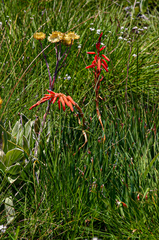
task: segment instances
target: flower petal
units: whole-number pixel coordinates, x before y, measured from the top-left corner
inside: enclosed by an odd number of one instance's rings
[[[103,33],[102,31],[99,37],[98,42],[101,42],[101,38],[103,34]]]
[[[52,91],[47,89],[46,92],[47,90],[50,94],[54,94],[56,93]]]
[[[108,70],[104,64],[103,63],[101,64],[106,71],[107,73],[108,71]]]
[[[99,51],[101,51],[107,47],[105,46],[102,47],[102,49],[101,47]]]
[[[94,52],[87,52],[87,54],[97,54]]]
[[[86,69],[90,68],[94,68],[96,66],[93,64],[90,65],[86,67]]]
[[[100,51],[99,47],[100,49],[100,42],[99,42],[97,43],[96,44],[96,48],[99,52]]]
[[[57,99],[57,95],[56,97],[52,98],[51,102],[52,102],[53,105]]]
[[[62,104],[63,108],[63,111],[65,111],[65,103],[62,96],[59,98],[59,99]]]
[[[75,103],[73,99],[69,96],[67,96],[67,98],[74,106],[75,104]]]
[[[58,101],[58,106],[60,111],[61,106],[60,102],[60,98]]]
[[[97,55],[95,55],[94,60],[97,60]]]
[[[110,61],[108,57],[106,57],[103,53],[102,56],[103,57],[108,61]]]
[[[98,62],[97,70],[100,71],[101,67],[101,61],[99,57]]]
[[[103,58],[102,61],[107,68],[108,66],[108,64],[107,63]]]

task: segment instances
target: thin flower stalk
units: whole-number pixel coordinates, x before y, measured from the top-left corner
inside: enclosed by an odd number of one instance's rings
[[[87,54],[95,55],[94,60],[93,60],[91,65],[87,66],[86,69],[93,69],[95,84],[95,90],[96,100],[95,98],[96,104],[96,111],[98,119],[102,127],[103,133],[104,131],[104,127],[102,122],[101,115],[99,109],[99,94],[100,82],[103,80],[104,76],[100,76],[101,72],[104,69],[107,73],[108,71],[108,65],[106,61],[104,60],[110,61],[108,57],[103,54],[100,57],[100,52],[104,50],[105,48],[105,46],[104,46],[100,48],[101,42],[101,38],[103,34],[102,32],[99,37],[97,44],[96,42],[96,47],[97,53],[95,52],[87,52]],[[104,135],[104,142],[105,140],[105,133]]]

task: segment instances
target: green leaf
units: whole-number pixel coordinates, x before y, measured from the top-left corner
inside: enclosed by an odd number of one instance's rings
[[[157,157],[159,157],[159,152],[152,160],[146,169],[144,173],[144,177],[145,179],[152,166],[155,161],[156,161]]]
[[[4,164],[8,167],[19,161],[24,157],[24,153],[22,149],[16,148],[15,148],[11,150],[6,153],[6,162]]]
[[[14,126],[12,130],[11,136],[12,134],[13,137],[17,137],[17,136],[19,132],[22,128],[22,126],[20,122],[20,120],[18,120]]]
[[[16,164],[9,167],[7,167],[5,172],[12,175],[16,175],[20,174],[20,173],[22,169],[20,164],[18,163],[16,163]]]
[[[24,151],[28,154],[30,153],[29,146],[27,138],[23,135],[23,147]]]
[[[15,216],[15,212],[13,202],[12,196],[11,196],[5,199],[5,207],[7,219],[7,224],[9,224],[14,220]]]

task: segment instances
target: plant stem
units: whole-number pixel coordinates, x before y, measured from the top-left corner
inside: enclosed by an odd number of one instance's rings
[[[39,40],[40,44],[43,54],[46,64],[48,70],[49,78],[49,88],[51,91],[51,84],[52,80],[49,68],[49,65],[47,61],[46,56],[43,49],[41,40]]]

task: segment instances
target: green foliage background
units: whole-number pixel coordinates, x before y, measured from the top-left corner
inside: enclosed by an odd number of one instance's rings
[[[11,195],[14,203],[15,219],[8,225],[5,233],[0,233],[3,239],[90,239],[94,236],[103,239],[157,239],[159,233],[158,224],[159,212],[158,205],[158,158],[159,148],[158,141],[159,121],[158,108],[159,66],[158,62],[159,28],[159,15],[156,1],[106,1],[84,1],[73,0],[67,1],[42,1],[36,0],[34,1],[1,1],[1,8],[2,23],[0,33],[0,43],[1,47],[0,64],[1,77],[0,84],[0,96],[4,100],[0,112],[1,126],[3,126],[1,137],[7,136],[6,141],[13,141],[15,146],[24,149],[25,160],[31,164],[26,170],[20,162],[23,174],[17,181],[12,184],[8,182],[8,172],[1,171],[0,180],[1,186],[0,224],[6,225],[6,214],[4,200]],[[30,151],[26,153],[24,141],[18,142],[16,133],[14,139],[4,131],[13,132],[15,124],[19,119],[18,113],[24,113],[32,122],[37,114],[41,121],[47,107],[46,103],[29,112],[29,108],[45,94],[49,86],[48,72],[42,54],[38,55],[41,51],[39,42],[32,38],[35,31],[43,31],[47,35],[56,30],[63,32],[74,31],[80,36],[79,41],[75,42],[67,59],[67,65],[60,73],[55,84],[55,92],[61,92],[71,96],[83,110],[86,121],[86,131],[88,138],[88,143],[78,152],[78,148],[84,143],[82,128],[78,123],[76,115],[67,108],[65,112],[59,111],[56,102],[52,107],[45,126],[39,146],[38,159],[35,158],[33,145],[29,147]],[[106,136],[106,142],[102,142],[103,133],[96,114],[92,72],[84,68],[92,62],[92,55],[87,56],[87,51],[95,51],[95,44],[98,39],[97,28],[103,32],[102,43],[106,45],[105,54],[110,58],[109,67],[109,73],[105,73],[100,90],[100,108]],[[56,59],[54,46],[52,43],[45,51],[52,75],[55,69]],[[42,43],[45,48],[49,43],[46,38]],[[36,139],[36,135],[32,133],[33,144]],[[39,184],[36,178],[35,173],[39,173]],[[70,76],[71,80],[67,79],[66,74]],[[138,31],[133,28],[138,26]],[[128,206],[124,207],[122,203]]]

